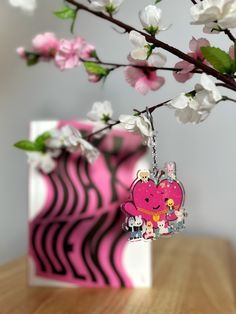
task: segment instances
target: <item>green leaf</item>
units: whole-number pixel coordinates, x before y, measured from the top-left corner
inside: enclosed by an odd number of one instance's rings
[[[161,0],[155,0],[155,3],[153,4],[157,4],[161,2]]]
[[[109,69],[105,68],[98,64],[94,62],[89,61],[85,61],[84,64],[84,66],[87,72],[91,74],[95,74],[102,77],[106,77],[109,73]]]
[[[64,7],[58,11],[54,12],[53,14],[57,17],[61,19],[65,19],[63,20],[70,19],[75,19],[76,15],[76,10],[71,8],[67,6]]]
[[[32,52],[28,52],[26,51],[25,53],[27,65],[30,66],[37,64],[39,60],[40,56],[39,54]]]
[[[96,50],[93,50],[91,53],[91,57],[97,59],[98,59],[98,56]]]
[[[209,47],[201,47],[201,51],[204,57],[215,69],[221,73],[226,74],[224,73],[231,74],[234,72],[234,68],[233,61],[229,55],[229,54],[219,48],[213,47],[207,46]]]
[[[50,137],[51,139],[51,136],[50,132],[44,132],[44,133],[37,137],[35,141],[35,146],[41,151],[43,151],[45,148],[45,141],[49,139]]]
[[[22,140],[14,144],[15,147],[26,151],[41,151],[43,150],[39,149],[35,143],[28,140]]]

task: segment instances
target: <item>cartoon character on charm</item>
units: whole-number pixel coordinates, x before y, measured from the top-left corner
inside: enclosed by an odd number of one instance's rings
[[[142,181],[142,182],[147,183],[150,177],[150,171],[148,170],[139,170],[137,174],[137,178]]]
[[[174,200],[171,198],[166,198],[165,200],[167,208],[168,208],[167,215],[167,217],[168,221],[172,221],[177,219],[177,215],[176,217],[175,213]]]
[[[156,237],[159,237],[165,235],[171,235],[169,234],[173,233],[173,228],[170,226],[169,226],[168,222],[167,222],[163,220],[161,221],[159,221],[157,225],[156,233]]]
[[[157,188],[153,181],[154,180],[149,179],[147,183],[139,179],[133,187],[132,194],[132,200],[122,204],[122,208],[125,213],[131,216],[137,216],[141,215],[145,221],[151,221],[156,228],[157,222],[167,211],[163,206],[162,194],[158,194]],[[160,209],[166,211],[161,214]]]
[[[135,222],[135,218],[133,217],[127,217],[126,222],[123,226],[123,227],[125,231],[129,231],[130,233],[130,235],[129,240],[133,240],[135,237],[135,230],[134,226]]]
[[[167,162],[165,166],[167,174],[167,179],[171,184],[175,179],[176,181],[176,166],[175,162]]]
[[[184,229],[185,225],[185,220],[184,222],[185,216],[185,211],[182,207],[181,209],[175,211],[175,215],[177,216],[177,219],[175,223],[175,229],[176,231],[180,231],[180,230]]]
[[[134,224],[135,230],[135,238],[138,239],[142,238],[142,230],[143,222],[142,217],[140,214],[139,216],[135,216],[135,220]]]
[[[143,238],[147,240],[152,239],[156,238],[155,237],[155,235],[152,222],[151,221],[147,221],[143,226]]]
[[[137,216],[133,217],[127,217],[126,222],[123,226],[123,227],[125,231],[129,231],[130,233],[129,241],[134,241],[142,238],[142,231],[143,221],[141,216]]]

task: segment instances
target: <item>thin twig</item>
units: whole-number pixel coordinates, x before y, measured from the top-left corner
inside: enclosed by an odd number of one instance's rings
[[[234,91],[234,89],[231,89],[233,88],[229,85],[221,83],[216,83],[216,86],[218,86],[226,88]]]
[[[212,76],[221,81],[227,84],[232,86],[232,89],[236,91],[236,83],[234,79],[228,75],[225,75],[219,72],[207,65],[200,61],[195,59],[187,54],[174,47],[167,44],[161,41],[150,35],[138,30],[131,26],[123,22],[101,12],[93,11],[88,7],[74,0],[65,0],[69,3],[75,6],[81,10],[83,10],[103,19],[109,21],[114,24],[117,25],[127,31],[127,32],[136,31],[145,37],[147,41],[157,47],[161,48],[182,59],[192,64],[193,64],[207,74]]]
[[[92,137],[98,134],[103,132],[104,131],[111,129],[116,125],[120,124],[121,123],[118,119],[116,122],[109,124],[102,128],[98,130],[87,135],[86,137],[88,140]]]
[[[146,65],[131,64],[115,63],[110,62],[106,62],[99,60],[93,60],[95,61],[89,60],[85,60],[80,58],[80,61],[83,62],[89,62],[107,66],[111,66],[117,68],[130,66],[131,67],[138,68],[146,70],[147,69],[151,71],[161,70],[168,71],[178,72],[184,69],[182,68],[164,67],[158,67]],[[200,70],[194,69],[190,72],[193,73],[204,73]]]
[[[222,96],[221,102],[222,101],[227,101],[228,100],[236,103],[236,100],[227,96]]]
[[[231,41],[233,41],[234,44],[236,39],[236,38],[235,38],[229,29],[226,29],[222,31],[228,36]]]

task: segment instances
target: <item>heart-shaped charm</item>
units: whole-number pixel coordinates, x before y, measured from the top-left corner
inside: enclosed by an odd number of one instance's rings
[[[173,168],[174,163],[169,163],[167,166],[167,175],[163,175],[158,179],[151,179],[149,170],[140,170],[137,175],[137,178],[134,182],[131,189],[131,199],[120,206],[127,216],[124,226],[125,230],[130,231],[130,239],[131,241],[143,239],[147,240],[151,239],[155,239],[161,236],[166,236],[181,231],[185,226],[185,211],[183,207],[184,197],[184,190],[182,184],[177,180]]]

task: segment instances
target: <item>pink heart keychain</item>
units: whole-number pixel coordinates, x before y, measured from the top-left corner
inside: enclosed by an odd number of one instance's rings
[[[130,241],[145,240],[154,240],[163,236],[168,236],[181,231],[185,228],[185,222],[186,212],[183,207],[184,199],[184,190],[182,184],[176,179],[176,166],[174,162],[166,163],[165,170],[158,170],[157,163],[156,133],[155,134],[151,115],[148,111],[150,121],[153,129],[153,134],[151,139],[153,163],[152,172],[148,170],[139,170],[135,179],[131,186],[131,196],[129,200],[121,205],[121,209],[126,215],[126,219],[123,227],[125,230],[130,232]]]

